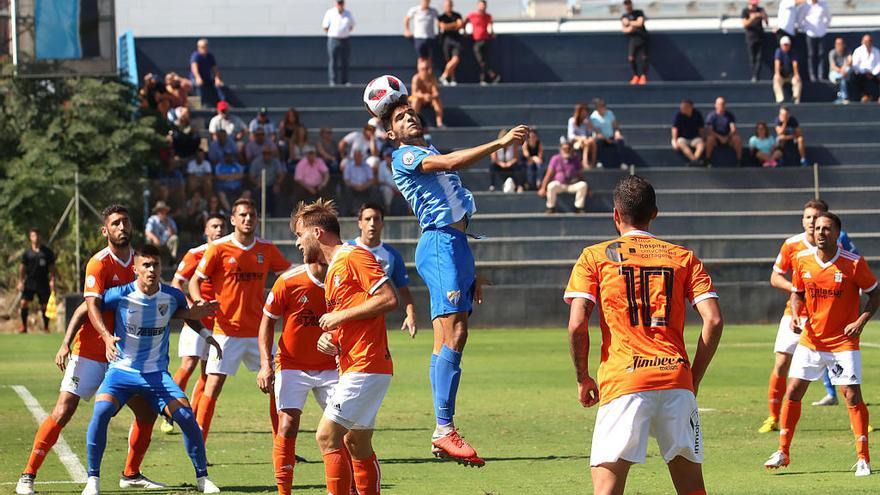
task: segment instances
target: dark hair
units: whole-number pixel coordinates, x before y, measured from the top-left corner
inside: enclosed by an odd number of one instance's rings
[[[146,244],[141,246],[136,250],[136,254],[141,257],[150,257],[157,258],[161,259],[161,252],[158,247],[151,244]]]
[[[297,222],[302,221],[304,226],[308,227],[313,226],[319,227],[328,232],[334,233],[335,235],[340,236],[340,227],[337,215],[337,211],[333,200],[327,200],[319,199],[312,203],[300,202],[297,208],[291,216],[290,225],[291,231],[295,231],[295,226]]]
[[[384,221],[385,213],[384,208],[379,204],[375,202],[364,202],[360,207],[358,214],[358,220],[361,220],[363,212],[368,209],[372,209],[378,211],[381,217]]]
[[[127,216],[130,216],[128,209],[126,207],[119,204],[111,204],[105,208],[102,212],[102,217],[105,222],[111,215],[116,214],[123,214]]]
[[[216,219],[220,220],[225,224],[227,221],[227,217],[224,215],[220,213],[212,213],[206,218],[205,223],[206,224],[210,221]]]
[[[804,205],[803,209],[807,209],[809,208],[818,210],[820,212],[828,212],[829,208],[828,204],[824,200],[818,199],[814,199],[807,201]]]
[[[573,112],[573,117],[577,125],[580,125],[582,121],[578,121],[578,116],[582,111],[585,113],[584,120],[587,120],[589,117],[589,108],[587,104],[583,103],[579,103],[575,105]]]
[[[615,187],[613,196],[614,206],[622,217],[629,223],[633,225],[643,225],[649,222],[657,210],[656,201],[656,195],[653,187],[648,181],[637,175],[630,175],[620,180]]]
[[[764,128],[769,138],[770,134],[769,127],[765,121],[758,121],[756,122],[755,131],[756,136],[758,133],[758,129]]]
[[[231,210],[234,214],[238,206],[244,205],[256,211],[257,209],[256,203],[252,199],[248,198],[238,198],[232,205]]]
[[[826,218],[830,219],[835,226],[839,232],[842,228],[842,222],[840,218],[836,214],[826,211],[822,211],[816,216],[816,220],[822,218]]]
[[[28,235],[29,237],[31,233],[35,233],[38,235],[40,235],[40,231],[36,228],[35,227],[31,227],[28,231]]]
[[[391,121],[394,114],[397,108],[408,105],[408,97],[404,96],[394,103],[388,106],[382,114],[378,116],[381,122],[383,127],[386,131],[390,131],[392,123]]]
[[[683,99],[682,98],[681,103],[688,104],[689,106],[693,106],[694,105],[692,100],[688,99]]]

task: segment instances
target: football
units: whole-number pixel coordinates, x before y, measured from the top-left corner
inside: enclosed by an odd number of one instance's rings
[[[407,89],[402,81],[394,76],[388,75],[384,75],[374,79],[367,84],[364,91],[363,100],[368,111],[372,116],[380,118],[388,107],[402,98],[408,95]]]

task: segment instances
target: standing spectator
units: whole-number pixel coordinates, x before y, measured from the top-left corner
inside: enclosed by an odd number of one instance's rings
[[[187,180],[187,188],[190,193],[201,190],[202,193],[207,196],[211,194],[213,187],[212,183],[213,177],[213,168],[211,164],[205,157],[205,153],[202,149],[198,149],[194,158],[188,162],[186,170]]]
[[[754,161],[760,164],[764,167],[776,167],[779,161],[782,157],[782,152],[779,148],[775,139],[770,133],[768,125],[763,120],[756,123],[755,134],[749,138],[749,146],[751,155]]]
[[[288,147],[288,142],[292,139],[297,128],[304,127],[300,119],[299,112],[295,109],[291,107],[285,113],[283,120],[278,124],[277,131],[277,142],[280,151],[280,155],[284,157],[288,156],[289,152]]]
[[[846,52],[846,47],[843,38],[839,37],[835,39],[834,48],[828,53],[829,71],[828,79],[837,86],[838,90],[836,103],[849,103],[848,90],[847,86],[852,64],[852,56]]]
[[[679,110],[675,116],[673,125],[671,131],[671,142],[673,149],[680,152],[687,158],[689,166],[697,166],[701,165],[701,159],[705,148],[704,137],[704,121],[700,112],[694,108],[692,101],[686,99],[681,102]]]
[[[254,197],[258,205],[261,204],[262,186],[262,174],[265,169],[266,191],[266,212],[271,216],[275,216],[276,212],[276,199],[281,193],[281,187],[284,180],[286,170],[276,155],[276,150],[269,146],[268,140],[262,150],[261,154],[253,159],[249,167],[249,172],[250,180],[253,185]]]
[[[217,139],[216,133],[221,129],[241,148],[247,141],[248,135],[248,131],[243,121],[237,116],[230,113],[229,108],[229,104],[225,101],[221,101],[217,103],[217,114],[210,119],[208,129],[211,134],[213,139]]]
[[[274,141],[267,134],[262,126],[258,126],[255,131],[250,141],[244,146],[244,156],[246,164],[250,164],[253,160],[262,155],[265,150],[267,149],[271,152],[273,157],[278,157],[278,148]]]
[[[420,58],[417,63],[417,73],[413,75],[410,88],[411,92],[409,101],[417,115],[420,114],[422,108],[426,105],[430,105],[434,108],[436,127],[441,128],[445,127],[443,120],[443,108],[439,92],[439,84],[437,79],[433,74],[430,59]]]
[[[551,214],[556,212],[557,197],[559,193],[575,193],[575,213],[583,213],[588,190],[588,184],[583,178],[582,169],[573,153],[572,145],[568,141],[561,143],[560,152],[551,158],[545,175],[538,191],[539,197],[546,197],[546,213]]]
[[[186,217],[183,223],[187,223],[187,228],[195,228],[199,225],[205,225],[201,220],[202,214],[207,208],[208,202],[199,189],[195,189],[188,198],[185,205],[185,212]]]
[[[228,211],[231,203],[238,199],[242,192],[242,181],[245,171],[244,167],[236,161],[234,153],[225,153],[222,161],[215,166],[215,181],[214,188],[219,197],[224,209]]]
[[[148,218],[145,228],[145,236],[148,242],[153,245],[167,251],[172,260],[176,260],[179,243],[178,230],[177,225],[173,218],[169,215],[170,209],[163,201],[158,201],[152,209],[153,215]]]
[[[409,9],[404,18],[404,37],[412,39],[418,59],[426,59],[430,61],[433,59],[436,48],[437,24],[439,15],[435,8],[430,6],[430,0],[420,0],[420,4]],[[410,25],[412,22],[412,30]]]
[[[376,181],[376,175],[374,170],[365,162],[365,154],[360,150],[355,150],[351,158],[343,159],[343,179],[347,190],[345,195],[348,203],[349,216],[354,213],[356,206],[373,200],[373,192]]]
[[[236,154],[238,151],[236,144],[229,138],[225,130],[221,128],[213,135],[213,139],[209,142],[208,151],[208,159],[215,166],[222,161],[225,154]]]
[[[322,21],[322,27],[328,37],[327,47],[328,53],[328,80],[330,87],[339,84],[349,84],[350,36],[355,24],[352,14],[344,8],[344,0],[336,0],[335,6],[326,11]]]
[[[457,85],[455,74],[457,68],[460,63],[463,38],[461,32],[465,24],[464,20],[460,14],[453,10],[453,0],[444,0],[444,12],[438,17],[438,21],[440,32],[440,40],[442,49],[446,62],[444,69],[439,79],[441,84],[445,86],[453,86]]]
[[[294,192],[295,196],[306,202],[312,202],[325,196],[325,190],[330,178],[329,170],[325,162],[318,156],[315,147],[309,145],[304,148],[304,156],[296,165],[294,179],[296,187]]]
[[[188,99],[189,94],[192,89],[192,82],[186,79],[182,78],[175,72],[169,72],[165,77],[166,92],[169,94],[169,101],[171,108],[168,115],[168,120],[173,121],[179,118],[182,111],[187,109],[189,104]]]
[[[46,246],[41,243],[40,232],[33,228],[28,231],[29,245],[22,255],[19,272],[18,289],[21,293],[20,308],[21,325],[18,333],[26,333],[29,313],[29,305],[36,294],[38,298],[44,331],[49,332],[49,319],[45,314],[50,295],[54,292],[57,275],[54,252]]]
[[[783,84],[791,83],[793,100],[795,104],[800,103],[802,85],[802,81],[799,72],[798,63],[791,46],[791,38],[787,36],[783,36],[779,41],[780,47],[776,49],[774,56],[774,68],[773,87],[776,103],[781,103],[785,100]]]
[[[542,175],[544,148],[537,131],[533,128],[531,128],[528,137],[522,144],[522,155],[526,168],[526,187],[534,191],[538,187],[537,182]]]
[[[171,133],[172,141],[172,146],[175,158],[185,160],[194,156],[201,144],[201,136],[199,131],[191,125],[189,108],[182,107]]]
[[[810,81],[814,82],[825,77],[826,72],[824,56],[825,52],[825,39],[832,17],[830,8],[826,0],[809,0],[803,7],[800,13],[802,17],[800,22],[807,38],[808,74]]]
[[[744,29],[747,48],[749,54],[752,74],[751,81],[755,82],[759,80],[761,67],[763,58],[763,38],[765,33],[764,28],[769,25],[768,17],[764,8],[759,5],[759,0],[749,0],[749,6],[743,9],[741,16]]]
[[[797,27],[801,17],[800,13],[805,0],[780,0],[778,7],[776,23],[776,39],[778,41],[787,36],[792,39],[796,36]]]
[[[777,143],[784,155],[786,148],[796,147],[798,153],[800,157],[800,166],[806,166],[809,164],[806,158],[806,148],[804,136],[797,120],[790,112],[787,107],[781,106],[777,117],[774,122]]]
[[[634,84],[644,85],[647,81],[646,75],[649,67],[649,37],[645,25],[645,13],[641,10],[637,10],[633,8],[632,0],[624,0],[623,4],[625,12],[621,17],[622,31],[628,39],[628,58],[633,74],[629,84]]]
[[[598,160],[598,144],[605,146],[614,146],[617,152],[620,163],[620,168],[625,169],[629,168],[625,158],[625,142],[615,115],[606,105],[603,99],[599,98],[594,98],[593,103],[595,109],[590,116],[590,124],[594,131],[594,139],[597,145],[596,150],[596,159]]]
[[[506,193],[517,192],[519,193],[523,191],[524,178],[520,147],[514,144],[510,144],[509,146],[499,149],[491,154],[490,175],[490,191],[495,191],[498,185],[499,179],[505,178],[502,184],[502,190]],[[503,137],[508,133],[508,129],[500,129],[498,136],[499,139]]]
[[[490,51],[490,41],[495,37],[493,19],[491,15],[486,12],[487,5],[485,0],[478,0],[477,5],[477,9],[467,15],[466,22],[471,24],[472,28],[471,36],[473,41],[473,49],[476,60],[480,68],[480,84],[483,85],[500,82],[501,76],[495,71],[491,67],[489,63]]]
[[[221,78],[219,69],[215,57],[209,50],[209,44],[207,39],[203,38],[197,41],[197,49],[190,55],[190,75],[197,92],[200,97],[202,107],[209,108],[214,106],[220,101],[225,99],[222,90],[224,84]]]
[[[580,103],[575,106],[573,114],[568,120],[567,127],[566,140],[570,142],[575,150],[581,150],[582,154],[583,169],[592,168],[597,161],[597,145],[592,134],[592,126],[588,114],[589,110],[586,104]]]
[[[719,146],[728,146],[734,149],[736,156],[738,166],[742,166],[742,142],[740,137],[737,132],[736,122],[734,114],[726,110],[726,102],[724,98],[719,96],[715,101],[713,110],[707,115],[706,120],[707,139],[706,148],[706,158],[711,163],[712,155],[715,148]]]
[[[338,146],[339,155],[343,157],[353,158],[355,152],[360,152],[365,157],[379,154],[376,148],[375,135],[375,128],[372,121],[368,121],[361,130],[352,131],[347,134],[339,141]]]
[[[869,34],[865,34],[862,39],[862,44],[853,51],[852,58],[852,62],[851,77],[854,89],[858,94],[862,102],[872,101],[878,98],[878,76],[880,76],[880,50],[872,45],[872,36]]]
[[[260,128],[265,132],[266,138],[275,141],[277,137],[276,134],[276,127],[269,117],[267,107],[262,107],[258,110],[258,114],[249,122],[248,129],[251,134],[254,134],[257,129]]]

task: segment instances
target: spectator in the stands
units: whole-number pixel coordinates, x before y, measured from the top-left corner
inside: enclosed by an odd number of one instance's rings
[[[328,197],[326,193],[326,188],[329,182],[330,178],[329,170],[325,162],[321,158],[317,156],[317,151],[315,147],[311,145],[307,145],[304,150],[304,156],[296,165],[294,176],[295,188],[294,195],[303,201],[310,202],[314,201],[319,198]]]
[[[837,86],[838,90],[836,103],[849,103],[848,88],[848,82],[852,64],[852,56],[846,51],[846,47],[843,38],[839,37],[835,39],[834,48],[828,53],[829,71],[828,79]]]
[[[702,165],[703,152],[705,151],[704,132],[704,121],[700,112],[694,108],[692,101],[685,99],[680,103],[679,110],[675,116],[673,125],[671,129],[671,142],[673,149],[682,153],[688,161],[688,166],[698,166]]]
[[[880,49],[873,46],[872,37],[870,34],[865,34],[862,38],[862,42],[860,46],[855,49],[852,55],[852,64],[851,75],[853,88],[857,93],[862,102],[877,100],[880,92],[878,86],[878,77],[880,77]]]
[[[735,152],[738,166],[742,166],[742,142],[741,138],[737,132],[736,122],[734,114],[726,109],[726,102],[724,98],[719,96],[715,99],[714,108],[706,117],[706,132],[707,136],[706,145],[706,159],[711,163],[713,152],[718,146],[727,146],[732,148]]]
[[[806,156],[806,146],[803,133],[796,118],[792,116],[789,109],[785,106],[781,106],[777,117],[774,122],[777,143],[782,150],[784,155],[786,148],[796,148],[797,152],[800,157],[800,166],[807,166],[808,162]]]
[[[404,36],[409,39],[412,39],[415,51],[418,59],[422,59],[433,60],[436,49],[437,25],[439,14],[430,4],[430,0],[420,0],[419,5],[410,8],[404,18]]]
[[[359,149],[354,151],[351,157],[343,160],[343,179],[346,187],[345,198],[348,204],[348,211],[351,215],[355,210],[356,206],[374,199],[374,189],[376,182],[376,174],[373,168],[368,165],[365,158],[367,155]]]
[[[174,207],[178,207],[185,202],[186,194],[186,179],[181,169],[183,166],[180,161],[169,157],[163,157],[162,162],[162,167],[158,174],[156,183],[157,189],[157,200],[165,201]]]
[[[188,230],[199,225],[205,225],[201,220],[203,212],[207,209],[208,203],[200,190],[196,189],[190,193],[185,205],[185,218],[181,223],[186,225],[184,229]]]
[[[155,74],[149,73],[144,76],[144,82],[143,86],[139,92],[141,99],[141,106],[155,111],[160,114],[163,118],[167,118],[167,114],[171,107],[171,95],[169,95],[165,86],[159,76]]]
[[[777,29],[775,33],[777,41],[781,40],[784,36],[794,39],[801,16],[801,11],[804,6],[805,0],[779,0],[776,22]]]
[[[191,123],[189,108],[181,107],[179,115],[171,132],[172,140],[172,146],[175,158],[180,159],[187,160],[194,156],[201,144],[201,134]]]
[[[583,169],[574,153],[571,143],[566,141],[561,143],[559,152],[550,159],[546,173],[538,190],[538,195],[546,198],[546,213],[550,214],[555,213],[558,194],[563,193],[570,193],[575,194],[575,212],[583,213],[588,190],[588,185],[582,174]]]
[[[199,222],[195,223],[198,225],[204,225],[204,222],[212,215],[221,215],[228,218],[228,212],[229,208],[228,205],[224,206],[220,197],[216,194],[213,194],[207,198],[207,206],[200,216]]]
[[[473,41],[473,50],[475,57],[480,69],[480,84],[483,85],[500,82],[501,76],[491,66],[489,61],[490,55],[490,45],[491,41],[495,36],[493,19],[491,15],[487,13],[487,5],[485,0],[478,0],[476,10],[468,14],[466,18],[466,24],[468,23],[472,25],[471,37]]]
[[[189,192],[200,191],[206,196],[210,195],[213,189],[213,168],[210,162],[206,159],[204,150],[198,149],[194,158],[188,162],[186,170],[187,180],[187,187]]]
[[[217,193],[225,209],[229,210],[229,205],[239,198],[243,190],[243,186],[242,182],[244,177],[245,171],[244,167],[236,161],[234,153],[225,153],[222,161],[215,166],[215,174],[214,189]]]
[[[645,24],[645,15],[643,11],[634,8],[631,0],[624,0],[623,4],[624,8],[624,12],[621,17],[622,31],[626,36],[628,40],[628,60],[631,66],[633,75],[629,83],[643,85],[648,81],[646,77],[649,66],[649,36]]]
[[[288,163],[295,164],[301,160],[305,155],[304,148],[309,145],[309,139],[308,130],[303,126],[299,126],[294,131],[293,136],[287,143],[288,154],[286,159]]]
[[[769,25],[768,17],[764,8],[759,5],[759,0],[749,0],[747,7],[742,10],[741,18],[745,34],[745,40],[750,58],[751,72],[751,81],[755,82],[759,80],[761,67],[763,60],[763,38],[765,33],[764,28]]]
[[[596,161],[598,158],[598,145],[607,146],[613,146],[616,150],[620,164],[620,168],[624,169],[628,168],[625,155],[625,142],[617,120],[615,114],[607,106],[604,100],[596,97],[593,101],[594,110],[590,116],[590,123],[594,133],[594,139],[597,143],[596,150]],[[597,161],[597,166],[601,167],[601,164]]]
[[[328,53],[328,81],[331,86],[338,84],[349,84],[349,62],[351,49],[350,42],[350,35],[355,25],[355,21],[350,11],[344,8],[344,0],[335,0],[335,6],[326,11],[322,21],[322,27],[328,37],[327,47]]]
[[[361,152],[364,158],[373,155],[378,155],[378,152],[375,140],[375,128],[372,122],[368,121],[361,130],[352,131],[347,134],[339,141],[338,146],[339,155],[343,157],[353,158],[356,151]]]
[[[434,109],[436,127],[441,128],[445,127],[443,120],[443,106],[440,98],[439,83],[437,79],[434,75],[430,59],[420,58],[417,63],[417,72],[413,75],[410,88],[411,93],[409,97],[409,101],[417,115],[420,114],[423,107],[430,106]]]
[[[223,161],[224,154],[236,154],[238,151],[236,144],[230,139],[224,129],[220,129],[214,134],[214,138],[209,142],[208,151],[208,159],[215,166]]]
[[[544,148],[538,133],[534,128],[531,128],[527,139],[523,142],[521,151],[526,170],[526,188],[532,190],[536,190],[538,186],[538,182],[543,174],[544,162]]]
[[[243,147],[248,138],[248,133],[247,128],[242,119],[230,112],[229,105],[226,101],[221,101],[217,103],[217,114],[211,118],[208,129],[211,134],[213,139],[217,139],[216,133],[221,129],[225,131],[230,139],[235,142],[239,147]]]
[[[800,22],[802,29],[806,34],[808,75],[811,82],[825,78],[826,71],[825,62],[825,37],[831,22],[832,16],[829,4],[824,0],[808,0],[801,10],[801,17]]]
[[[254,159],[250,164],[249,169],[249,176],[253,192],[253,196],[257,204],[261,204],[262,190],[262,179],[263,171],[265,171],[266,203],[266,211],[271,216],[276,216],[276,210],[277,198],[282,192],[282,185],[285,178],[286,169],[276,155],[277,150],[269,146],[267,141],[262,150],[261,154]]]
[[[383,151],[381,160],[376,160],[377,178],[377,187],[385,210],[391,214],[394,210],[394,200],[401,195],[393,178],[392,159],[393,150],[387,149]]]
[[[574,150],[581,152],[583,168],[593,168],[597,162],[597,145],[593,133],[592,125],[589,118],[589,110],[587,104],[580,103],[575,106],[573,114],[568,120],[566,136],[566,140],[571,142]]]
[[[271,120],[268,113],[268,108],[264,106],[259,109],[257,115],[249,122],[248,129],[252,135],[258,128],[262,128],[265,133],[266,138],[274,142],[277,138],[275,125]]]
[[[293,138],[295,130],[299,127],[305,127],[300,120],[299,112],[295,109],[291,107],[286,111],[283,120],[277,125],[277,143],[279,147],[281,156],[288,157],[288,142]]]
[[[214,106],[220,101],[225,99],[222,91],[223,83],[215,57],[209,50],[209,44],[207,39],[203,38],[197,41],[197,49],[190,55],[190,75],[194,86],[201,100],[202,107],[209,108]]]
[[[456,76],[456,70],[461,61],[461,54],[463,42],[462,30],[463,30],[465,23],[461,14],[453,10],[453,0],[444,0],[444,11],[438,18],[438,22],[440,33],[439,37],[442,49],[446,62],[444,69],[439,79],[440,83],[446,86],[453,86],[457,85]]]
[[[333,139],[332,129],[324,127],[319,130],[319,138],[316,144],[316,149],[318,157],[322,159],[327,166],[332,171],[335,167],[338,171],[341,157],[337,144]]]
[[[171,107],[168,116],[169,121],[173,121],[179,118],[183,110],[187,109],[189,104],[188,97],[192,89],[192,82],[187,79],[180,77],[176,72],[171,72],[165,75],[165,83],[166,91],[169,96],[169,102]]]
[[[178,229],[175,221],[169,214],[170,208],[164,201],[157,201],[152,210],[153,215],[148,218],[145,228],[145,235],[149,243],[166,250],[172,259],[176,259],[179,245]]]
[[[273,157],[278,157],[278,148],[274,141],[268,136],[263,127],[257,126],[252,136],[252,139],[244,146],[244,155],[246,164],[250,164],[254,160],[262,155],[267,148],[272,153]]]
[[[764,167],[776,167],[779,161],[782,157],[782,152],[779,148],[775,138],[771,135],[769,127],[763,120],[756,123],[755,134],[750,137],[748,142],[752,159],[757,163]]]
[[[513,144],[497,150],[491,154],[490,175],[490,191],[495,191],[499,185],[499,181],[503,180],[500,185],[504,193],[522,192],[525,181],[524,166],[522,162],[521,147]],[[508,133],[508,129],[501,129],[498,134],[499,139]]]
[[[792,48],[792,43],[791,38],[787,36],[783,36],[779,42],[779,48],[776,49],[774,56],[774,66],[773,87],[776,103],[781,103],[785,100],[784,89],[784,85],[790,83],[794,103],[800,103],[802,86],[802,82],[799,72],[798,62]]]

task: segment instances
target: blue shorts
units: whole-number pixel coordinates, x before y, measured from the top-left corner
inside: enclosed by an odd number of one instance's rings
[[[466,234],[452,227],[444,227],[439,229],[426,229],[419,240],[415,255],[417,270],[429,290],[431,305],[431,319],[459,312],[472,312],[475,283],[475,262],[468,243]]]
[[[171,375],[166,371],[160,371],[148,373],[140,373],[111,367],[107,372],[96,394],[108,394],[112,396],[119,402],[120,406],[125,404],[132,396],[139,395],[148,401],[155,411],[162,413],[169,402],[178,399],[186,399],[186,395],[174,381]]]

